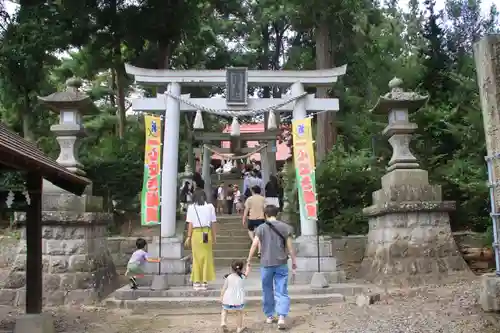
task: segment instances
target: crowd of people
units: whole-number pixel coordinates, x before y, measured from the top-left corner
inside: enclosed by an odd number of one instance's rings
[[[263,311],[266,317],[266,323],[270,324],[277,323],[279,329],[286,328],[285,320],[288,314],[290,306],[290,300],[288,294],[288,261],[290,257],[293,271],[296,266],[296,259],[292,244],[293,229],[290,225],[277,219],[282,203],[282,189],[276,176],[271,176],[268,183],[264,185],[258,171],[253,171],[244,176],[243,193],[237,185],[230,184],[226,187],[222,182],[212,196],[216,205],[207,202],[207,196],[203,190],[204,184],[202,179],[195,180],[195,189],[193,195],[193,203],[188,205],[186,214],[187,234],[185,245],[192,248],[192,262],[191,279],[194,290],[207,290],[208,283],[216,279],[213,252],[213,245],[217,240],[217,213],[231,213],[233,208],[242,213],[242,225],[247,228],[250,240],[252,244],[246,262],[235,258],[231,267],[231,273],[225,276],[225,282],[221,292],[222,311],[221,316],[221,327],[224,332],[228,331],[227,326],[227,311],[238,311],[237,332],[244,332],[243,316],[245,293],[245,280],[251,272],[251,260],[256,253],[260,259],[260,274],[263,293]]]
[[[271,204],[281,209],[283,206],[283,200],[284,192],[279,180],[276,176],[271,175],[269,180],[264,186],[261,174],[257,169],[246,173],[243,179],[243,187],[241,190],[238,184],[229,184],[227,185],[223,182],[219,183],[218,187],[213,190],[212,200],[215,204],[217,214],[232,214],[235,212],[240,215],[243,212],[244,204],[247,199],[252,196],[252,188],[256,186],[261,187],[261,193],[265,198],[266,204]]]
[[[233,209],[242,215],[242,225],[248,229],[248,234],[252,244],[246,262],[236,258],[231,265],[231,273],[224,276],[224,284],[221,290],[221,330],[228,333],[227,318],[228,311],[237,311],[237,333],[245,331],[243,323],[243,313],[245,305],[245,281],[250,274],[254,274],[251,268],[251,260],[256,253],[260,259],[260,275],[263,294],[262,305],[266,323],[270,324],[277,323],[278,329],[286,329],[286,321],[290,307],[290,299],[288,293],[288,277],[289,273],[288,260],[291,259],[293,271],[296,267],[296,258],[292,242],[293,229],[288,223],[277,220],[282,205],[282,189],[277,178],[273,175],[264,187],[258,170],[246,174],[243,183],[243,191],[236,185],[229,184],[226,188],[222,182],[213,194],[216,205],[210,203],[204,189],[204,182],[200,175],[196,174],[192,183],[185,182],[180,191],[180,199],[186,214],[187,233],[184,245],[192,250],[191,280],[195,290],[208,290],[208,284],[217,278],[214,264],[213,247],[217,240],[217,214],[232,213]],[[130,258],[127,272],[133,289],[137,288],[137,279],[143,275],[143,267],[146,262],[156,262],[160,260],[149,256],[146,242],[142,239],[137,239],[137,249]]]

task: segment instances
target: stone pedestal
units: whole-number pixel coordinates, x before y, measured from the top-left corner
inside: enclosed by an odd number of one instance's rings
[[[459,252],[451,233],[449,211],[455,210],[455,202],[442,201],[441,186],[429,184],[427,170],[420,169],[418,161],[411,151],[410,144],[413,134],[418,127],[415,123],[410,122],[410,114],[416,111],[426,103],[428,96],[423,96],[413,92],[403,91],[402,80],[395,78],[389,82],[390,92],[380,97],[372,112],[388,116],[388,124],[382,133],[387,136],[393,152],[387,168],[387,172],[381,179],[382,188],[372,194],[373,205],[364,209],[363,213],[369,218],[369,230],[365,254],[360,269],[360,277],[375,283],[403,286],[429,284],[440,282],[454,272],[460,272],[472,275],[466,263]]]
[[[455,202],[443,201],[440,186],[428,184],[427,171],[418,169],[396,169],[382,177],[382,189],[373,193],[373,205],[364,209],[363,213],[369,217],[369,229],[367,245],[364,258],[360,268],[360,277],[374,283],[404,286],[436,283],[447,277],[454,272],[464,272],[471,275],[469,268],[458,250],[451,232],[448,212],[455,209]]]
[[[297,266],[294,284],[307,284],[311,283],[313,276],[318,270],[318,241],[316,236],[299,236],[294,242],[297,258]],[[333,247],[333,243],[331,238],[324,236],[320,236],[319,243],[319,250],[320,270],[323,274],[324,277],[329,284],[343,282],[345,279],[345,274],[337,269],[337,261],[335,257],[335,250]],[[289,260],[289,264],[291,267],[291,260]]]
[[[49,306],[68,304],[89,304],[99,300],[115,290],[118,286],[118,278],[107,244],[107,224],[112,221],[112,214],[88,210],[100,208],[100,198],[84,196],[80,197],[67,194],[54,194],[44,197],[43,208],[48,210],[42,211],[43,291],[44,305]],[[12,269],[5,282],[4,289],[0,291],[0,300],[4,303],[18,306],[24,304],[25,298],[25,281],[26,251],[25,230],[22,228],[22,234]],[[21,226],[25,221],[25,213],[16,213],[16,220]],[[69,206],[74,210],[69,212]]]
[[[14,333],[24,333],[28,332],[33,333],[55,333],[54,321],[51,314],[24,314],[17,318],[15,326]]]
[[[188,268],[189,268],[188,261],[183,260],[184,254],[184,246],[181,234],[177,237],[165,237],[161,238],[161,245],[159,242],[159,237],[154,237],[153,242],[148,245],[148,251],[152,257],[161,257],[161,263],[146,263],[146,273],[153,276],[159,274],[167,276],[165,286],[184,286],[189,284]],[[145,283],[149,283],[149,279],[145,279]]]
[[[489,274],[484,274],[481,278],[481,288],[479,294],[479,302],[483,311],[490,312],[500,312],[500,278],[494,272]]]

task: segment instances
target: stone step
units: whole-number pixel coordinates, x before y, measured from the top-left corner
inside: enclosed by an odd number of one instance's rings
[[[218,223],[219,227],[221,225],[233,225],[238,226],[236,225],[242,226],[242,220],[241,216],[238,215],[237,217],[233,218],[223,219],[219,219],[217,223]]]
[[[203,313],[209,308],[220,308],[220,296],[215,297],[192,297],[188,298],[182,297],[145,297],[134,300],[118,300],[114,298],[109,298],[104,301],[105,306],[109,308],[116,308],[140,311],[155,309],[171,309],[175,310],[181,308],[197,309],[198,312],[190,312],[190,314]],[[312,295],[300,295],[292,296],[292,300],[293,304],[323,305],[328,305],[334,303],[342,303],[346,301],[346,297],[341,294],[328,294]],[[245,307],[256,307],[261,305],[262,301],[262,296],[250,296],[245,299]]]
[[[103,303],[110,308],[117,308],[137,310],[160,309],[176,309],[183,308],[198,309],[203,312],[208,308],[220,307],[220,286],[215,285],[206,291],[195,291],[189,287],[174,287],[168,290],[156,291],[149,290],[149,288],[141,288],[135,291],[132,290],[127,286],[121,288],[107,298]],[[326,288],[314,289],[306,285],[293,285],[289,286],[289,294],[293,304],[325,305],[333,303],[344,302],[348,299],[354,300],[355,295],[365,293],[372,293],[368,286],[344,283],[334,284]],[[246,289],[247,296],[245,300],[245,305],[249,307],[256,306],[260,306],[262,301],[262,292],[260,287],[254,285]],[[257,279],[254,283],[258,283]]]
[[[152,290],[148,287],[140,287],[136,290],[132,290],[129,286],[125,286],[117,290],[110,296],[118,300],[133,300],[143,298],[192,298],[201,297],[206,298],[217,297],[220,302],[220,290],[222,286],[222,281],[209,286],[209,289],[205,291],[197,291],[190,287],[172,287],[167,290]],[[368,291],[367,286],[353,283],[337,283],[324,288],[312,288],[308,285],[289,285],[289,293],[291,298],[301,295],[327,295],[336,294],[346,296],[354,296]],[[247,281],[246,294],[247,297],[262,297],[262,291],[258,275],[254,274],[255,276]]]
[[[250,239],[248,235],[248,233],[244,234],[246,235],[236,235],[218,234],[217,237],[217,244],[223,244],[232,243],[230,244],[239,243],[246,243],[250,244]]]
[[[243,250],[243,249],[247,251],[247,254],[251,246],[250,240],[247,238],[248,239],[244,239],[239,242],[222,242],[218,239],[216,244],[213,247],[214,250],[233,250],[231,249],[238,250]]]
[[[237,258],[246,258],[248,255],[249,250],[250,246],[246,248],[241,248],[240,244],[240,248],[224,249],[220,249],[216,248],[213,250],[213,254],[215,259],[220,258],[228,258],[232,257]],[[191,253],[191,250],[185,250],[184,254],[187,255]],[[218,245],[217,243],[216,246]]]
[[[237,256],[229,257],[214,257],[214,265],[217,267],[230,267],[232,263],[235,259],[240,259],[246,261],[248,253],[247,251],[246,255],[238,257]],[[255,256],[253,260],[252,259],[252,264],[254,264],[254,265],[259,263],[259,259]]]
[[[244,227],[241,223],[236,224],[230,223],[232,224],[219,224],[217,227],[217,231],[220,233],[228,231],[244,231],[246,234],[248,231],[247,227]]]
[[[238,228],[223,228],[217,229],[217,233],[218,239],[222,236],[231,237],[241,237],[245,236],[248,240],[248,230],[244,228],[242,226]],[[184,232],[184,235],[186,235],[186,232]]]

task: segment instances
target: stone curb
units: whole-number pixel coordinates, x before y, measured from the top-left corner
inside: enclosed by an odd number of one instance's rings
[[[105,300],[104,305],[109,308],[114,308],[134,310],[156,309],[160,308],[163,309],[198,308],[204,312],[206,307],[220,307],[220,297],[194,297],[190,298],[180,297],[146,297],[135,300],[119,300],[113,297]],[[346,297],[341,294],[325,294],[323,295],[298,295],[292,296],[292,300],[293,304],[326,305],[334,303],[342,303],[346,301]],[[249,307],[261,305],[262,298],[258,296],[251,296],[246,298],[245,305]]]
[[[134,300],[142,298],[157,298],[166,297],[170,298],[205,297],[207,298],[220,296],[220,290],[216,289],[204,291],[197,291],[190,289],[182,289],[156,290],[144,289],[132,290],[125,287],[114,292],[111,296],[117,300]],[[326,288],[311,288],[308,286],[297,288],[290,288],[289,292],[293,300],[294,296],[309,296],[335,294],[340,294],[346,296],[354,296],[362,293],[367,292],[367,288],[363,286],[351,285],[331,285]],[[248,297],[259,297],[263,294],[260,288],[249,288],[245,291]]]

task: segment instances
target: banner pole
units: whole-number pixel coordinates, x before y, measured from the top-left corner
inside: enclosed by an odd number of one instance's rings
[[[161,266],[162,246],[161,225],[162,221],[161,220],[161,216],[163,196],[161,195],[162,191],[160,189],[160,205],[159,210],[160,222],[159,235],[158,233],[159,241],[158,247],[159,251],[159,257],[160,261],[158,263],[158,275],[161,275]],[[162,170],[163,163],[163,152],[165,124],[164,120],[165,118],[162,114],[160,117],[161,130],[160,131],[160,161],[162,162],[160,168],[160,174],[162,177],[163,169]],[[161,185],[161,180],[160,183]]]

